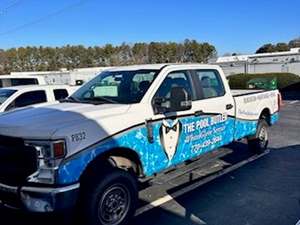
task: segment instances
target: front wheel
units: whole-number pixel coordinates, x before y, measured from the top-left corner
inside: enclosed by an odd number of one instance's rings
[[[263,153],[267,148],[269,140],[268,131],[268,125],[266,121],[264,120],[260,120],[258,124],[256,133],[254,136],[250,137],[248,137],[248,146],[250,150],[256,153]]]
[[[87,188],[83,200],[84,220],[83,222],[89,225],[122,225],[126,224],[130,220],[133,215],[135,211],[138,197],[137,183],[135,177],[126,171],[115,169],[110,172],[108,172],[99,179],[93,180],[95,179],[91,178],[91,182],[88,189]]]

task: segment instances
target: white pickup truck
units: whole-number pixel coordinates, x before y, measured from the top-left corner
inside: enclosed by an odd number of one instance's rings
[[[50,103],[61,100],[65,98],[74,93],[77,88],[76,86],[73,87],[65,85],[26,85],[24,86],[15,86],[3,88],[0,88],[0,113],[9,111],[24,107],[32,106],[38,104]]]
[[[242,138],[247,138],[251,150],[260,153],[266,149],[268,142],[267,128],[278,120],[281,98],[278,91],[249,91],[243,90],[232,92],[220,67],[211,65],[189,64],[184,65],[158,64],[114,68],[102,73],[82,87],[66,100],[58,104],[20,110],[0,116],[0,200],[5,204],[21,207],[34,212],[49,212],[62,210],[79,205],[86,224],[92,225],[125,224],[134,213],[138,197],[137,182],[139,178],[150,177],[160,172]]]

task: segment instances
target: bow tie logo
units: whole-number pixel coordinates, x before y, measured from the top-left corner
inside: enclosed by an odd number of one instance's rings
[[[162,148],[166,154],[168,160],[172,160],[176,153],[180,137],[181,129],[182,131],[182,126],[181,122],[177,119],[173,120],[166,121],[168,120],[163,120],[161,127],[159,128],[160,140]]]
[[[174,127],[166,127],[166,134],[168,134],[172,129],[175,133],[177,130],[177,125],[172,126]]]

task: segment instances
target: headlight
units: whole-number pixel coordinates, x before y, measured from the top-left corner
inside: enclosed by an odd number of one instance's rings
[[[63,158],[65,157],[66,153],[66,145],[64,140],[48,141],[33,141],[29,140],[31,141],[25,141],[25,145],[28,146],[33,147],[36,149],[37,155],[37,161],[38,169],[35,173],[28,177],[28,181],[31,182],[53,184],[55,181],[55,175],[58,167]]]

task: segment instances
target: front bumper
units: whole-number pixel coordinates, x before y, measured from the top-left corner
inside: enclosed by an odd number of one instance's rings
[[[77,201],[80,187],[79,183],[73,185],[57,188],[35,187],[17,187],[5,185],[0,183],[0,203],[5,206],[16,208],[23,208],[28,211],[33,212],[53,212],[62,211],[74,207]]]

